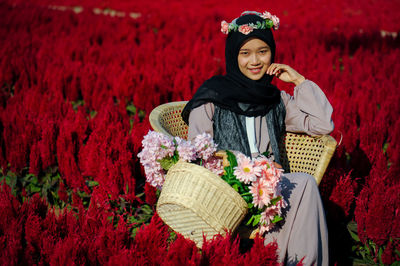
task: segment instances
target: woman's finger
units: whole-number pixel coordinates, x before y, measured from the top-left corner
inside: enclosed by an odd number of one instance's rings
[[[276,68],[279,67],[279,64],[274,63],[272,64],[271,64],[267,70],[267,74],[272,75],[273,75]]]

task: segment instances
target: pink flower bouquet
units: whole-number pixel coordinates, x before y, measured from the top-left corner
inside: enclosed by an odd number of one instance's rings
[[[172,137],[159,133],[153,131],[149,131],[142,141],[143,149],[138,155],[140,161],[144,168],[146,176],[146,181],[156,188],[161,189],[164,182],[166,173],[170,167],[180,160],[196,163],[203,166],[218,175],[230,185],[236,191],[237,191],[248,204],[248,217],[247,224],[254,227],[259,226],[261,235],[270,230],[278,221],[282,220],[281,210],[287,205],[281,194],[280,180],[282,174],[282,170],[276,168],[272,162],[266,156],[261,156],[255,159],[247,158],[243,153],[226,151],[228,157],[229,165],[224,168],[220,157],[214,156],[217,150],[217,146],[210,135],[205,133],[199,135],[192,141],[187,141],[178,137]]]

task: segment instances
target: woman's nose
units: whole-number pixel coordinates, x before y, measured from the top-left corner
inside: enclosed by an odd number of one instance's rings
[[[254,65],[258,65],[259,63],[259,59],[257,55],[255,54],[253,54],[250,58],[250,64]]]

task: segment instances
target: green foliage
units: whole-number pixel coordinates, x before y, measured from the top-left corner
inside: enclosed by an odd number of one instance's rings
[[[236,158],[234,154],[228,150],[226,150],[227,156],[228,156],[229,166],[228,166],[224,168],[225,172],[225,174],[221,178],[225,181],[243,197],[247,203],[251,202],[252,201],[251,194],[247,192],[249,192],[249,187],[245,186],[238,180],[234,174],[234,167],[238,166],[237,165],[237,161]]]
[[[38,193],[42,198],[46,200],[50,207],[55,207],[58,212],[66,208],[77,213],[80,210],[72,207],[72,190],[66,187],[67,198],[67,202],[61,201],[59,194],[60,184],[63,182],[57,167],[49,169],[38,177],[28,172],[28,169],[24,169],[21,174],[17,174],[10,171],[6,173],[0,167],[0,185],[6,184],[11,188],[11,192],[20,202],[24,201]],[[121,196],[115,200],[111,200],[111,195],[109,195],[108,205],[108,211],[110,212],[109,221],[117,228],[121,216],[130,226],[132,238],[141,225],[150,223],[151,218],[154,214],[154,210],[150,205],[141,203],[144,197],[144,193],[137,195],[138,200],[131,202]],[[89,193],[77,189],[76,194],[81,200],[84,207],[87,208],[91,205],[91,194],[94,188],[100,184],[97,181],[88,179],[84,182],[88,189]],[[129,193],[129,188],[127,185],[126,192]]]
[[[127,201],[122,197],[120,197],[116,200],[110,200],[109,203],[111,207],[114,211],[113,212],[113,218],[114,226],[117,228],[120,215],[130,226],[131,237],[135,237],[138,230],[144,224],[149,224],[151,219],[154,214],[154,210],[151,206],[147,204],[143,204],[139,205],[138,202],[133,202]],[[139,197],[144,197],[144,193],[137,195]]]
[[[384,265],[382,261],[382,255],[387,245],[380,246],[376,245],[373,241],[369,239],[364,243],[362,243],[358,235],[357,225],[355,221],[352,221],[347,224],[347,228],[353,241],[352,249],[353,257],[352,256],[353,261],[353,265]],[[395,249],[395,253],[400,257],[400,251]],[[400,262],[395,262],[390,265],[400,265]],[[392,239],[389,240],[392,242]]]
[[[4,183],[8,185],[11,189],[12,194],[17,197],[20,201],[24,201],[25,199],[30,197],[37,193],[43,198],[51,205],[56,207],[61,208],[65,207],[65,203],[61,201],[58,194],[59,186],[62,181],[57,167],[53,167],[48,169],[42,176],[38,177],[28,172],[28,169],[23,169],[22,173],[19,175],[10,171],[5,174],[1,168],[0,175],[0,183]]]

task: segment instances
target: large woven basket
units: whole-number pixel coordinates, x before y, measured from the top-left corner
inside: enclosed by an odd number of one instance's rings
[[[211,239],[214,235],[219,234],[223,235],[228,231],[234,231],[247,214],[247,204],[243,199],[236,191],[217,175],[205,168],[198,165],[179,161],[177,164],[170,168],[166,177],[157,205],[157,211],[162,220],[167,224],[175,231],[194,241],[199,248],[203,243],[203,234],[207,239]]]

